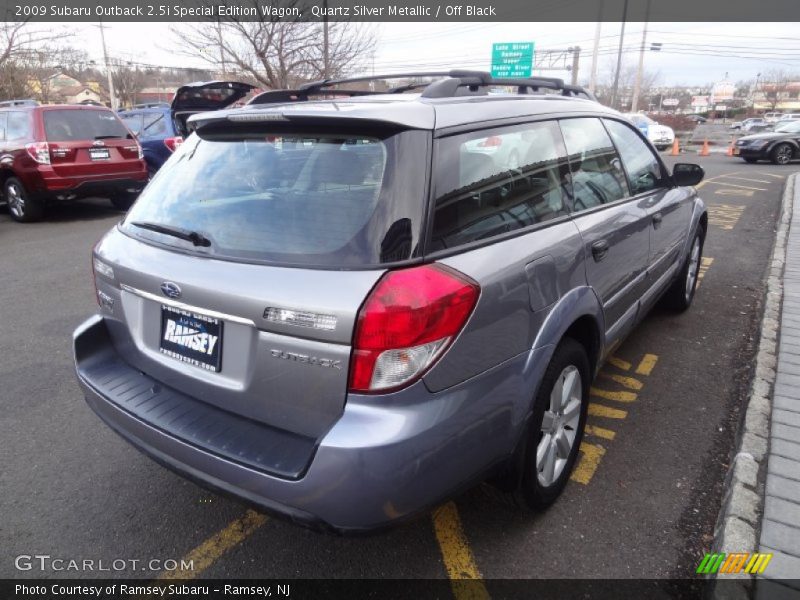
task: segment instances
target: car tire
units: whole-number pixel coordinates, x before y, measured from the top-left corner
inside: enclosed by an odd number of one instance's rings
[[[153,179],[158,171],[158,168],[148,162],[147,165],[148,181]]]
[[[41,220],[44,214],[44,205],[41,200],[29,195],[21,181],[15,177],[9,177],[5,182],[3,186],[3,192],[11,217],[18,222],[32,222]]]
[[[779,165],[786,165],[792,160],[794,152],[792,146],[787,143],[779,143],[774,147],[770,153],[770,158],[773,163]]]
[[[752,164],[753,164],[757,162],[759,160],[756,158],[746,157],[742,159],[747,163]]]
[[[704,238],[704,233],[703,229],[698,229],[693,238],[689,252],[676,279],[667,290],[662,298],[664,305],[679,312],[687,310],[692,303],[697,285],[699,268],[701,263]]]
[[[139,194],[123,193],[110,197],[110,201],[114,208],[121,211],[125,211],[129,210],[132,205],[135,201]]]
[[[569,478],[576,460],[583,435],[588,408],[591,371],[586,351],[581,344],[570,338],[564,338],[557,347],[543,377],[537,393],[525,438],[522,459],[519,463],[518,484],[514,494],[517,503],[524,507],[536,510],[542,510],[554,502],[562,492]]]

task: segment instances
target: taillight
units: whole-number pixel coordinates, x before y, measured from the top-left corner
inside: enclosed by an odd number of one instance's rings
[[[502,138],[499,136],[490,136],[478,144],[478,146],[483,147],[500,147],[502,144]]]
[[[50,164],[51,162],[49,146],[47,142],[35,142],[26,144],[25,148],[30,157],[36,162],[40,164]]]
[[[434,264],[387,272],[370,293],[360,311],[356,326],[351,364],[349,390],[355,392],[375,392],[395,389],[409,384],[421,377],[443,353],[463,327],[475,306],[480,289],[478,284],[459,272],[438,264]]]
[[[183,137],[179,136],[164,138],[164,143],[169,150],[173,152],[184,142]]]

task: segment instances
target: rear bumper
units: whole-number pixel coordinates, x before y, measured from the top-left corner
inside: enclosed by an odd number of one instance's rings
[[[469,381],[432,395],[422,382],[394,394],[377,397],[349,397],[342,416],[320,440],[309,440],[227,413],[168,388],[127,366],[114,349],[101,316],[94,316],[79,327],[74,336],[77,377],[91,408],[115,431],[140,450],[167,467],[203,485],[234,496],[300,523],[340,532],[356,532],[377,529],[418,514],[477,481],[512,452],[524,426],[534,387],[549,359],[550,347],[521,355]],[[181,406],[165,417],[163,409],[141,410],[135,404],[146,405],[155,393],[179,398]],[[215,421],[231,425],[228,432],[189,431],[209,408],[217,413]],[[114,375],[115,368],[120,378],[108,383],[102,373]]]
[[[124,193],[140,193],[147,183],[147,175],[145,171],[143,178],[137,174],[114,178],[82,180],[59,178],[44,179],[44,185],[40,194],[47,197],[62,200],[91,197],[93,196],[106,197]]]

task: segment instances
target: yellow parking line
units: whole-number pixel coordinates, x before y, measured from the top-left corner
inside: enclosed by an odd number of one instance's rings
[[[637,390],[638,391],[642,389],[643,385],[640,381],[634,378],[601,371],[597,374],[603,378],[609,379],[618,383],[629,389]]]
[[[456,600],[486,600],[490,598],[482,579],[462,526],[455,503],[451,501],[437,509],[433,514],[433,525],[440,549]]]
[[[268,517],[249,509],[244,516],[232,522],[223,529],[213,535],[189,553],[182,559],[181,564],[185,564],[190,561],[194,568],[190,570],[179,570],[164,572],[156,579],[161,580],[192,579],[197,577],[214,562],[249,536],[268,521]]]
[[[734,188],[750,190],[761,191],[767,191],[767,188],[761,188],[749,186],[745,186],[718,181],[708,180],[707,184],[708,183],[712,183],[729,187]]]
[[[736,176],[725,176],[726,178],[739,180],[751,182],[756,183],[771,183],[769,180],[765,180],[748,178]]]
[[[654,354],[645,354],[645,355],[637,367],[636,372],[637,374],[642,375],[649,376],[654,368],[658,360],[658,356]]]
[[[612,356],[607,359],[607,362],[618,368],[622,370],[630,370],[632,365],[628,362],[613,356]]]
[[[603,390],[595,387],[590,387],[590,394],[605,399],[620,402],[628,403],[633,402],[637,399],[637,395],[635,393],[624,391],[620,391],[616,392]]]
[[[606,450],[601,446],[584,442],[582,442],[580,448],[581,455],[571,475],[571,480],[585,485],[589,483],[597,470],[600,461]]]
[[[585,434],[594,436],[609,440],[614,440],[616,433],[612,430],[611,430],[597,426],[591,425],[585,425]]]
[[[591,402],[588,407],[588,415],[593,416],[603,417],[617,419],[624,419],[627,415],[627,411],[613,408]]]

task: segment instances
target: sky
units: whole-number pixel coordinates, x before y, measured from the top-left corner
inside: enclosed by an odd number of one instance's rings
[[[757,74],[777,70],[800,73],[800,40],[797,23],[649,23],[646,46],[654,41],[663,44],[660,52],[646,51],[645,70],[658,74],[654,85],[702,85],[727,79],[735,81],[756,79]],[[565,49],[577,45],[581,47],[579,79],[587,82],[591,66],[596,23],[528,23],[373,23],[378,42],[375,55],[366,61],[366,72],[387,73],[414,70],[439,70],[459,67],[486,70],[490,68],[492,42],[534,42],[537,51]],[[106,39],[110,56],[143,63],[167,66],[203,66],[203,61],[176,55],[174,35],[168,23],[106,23]],[[619,39],[621,23],[602,23],[598,67],[600,79],[613,71]],[[70,26],[93,59],[101,64],[102,50],[98,27],[80,23]],[[623,59],[632,65],[637,64],[644,23],[626,23]],[[569,79],[569,71],[557,70],[537,74]]]

